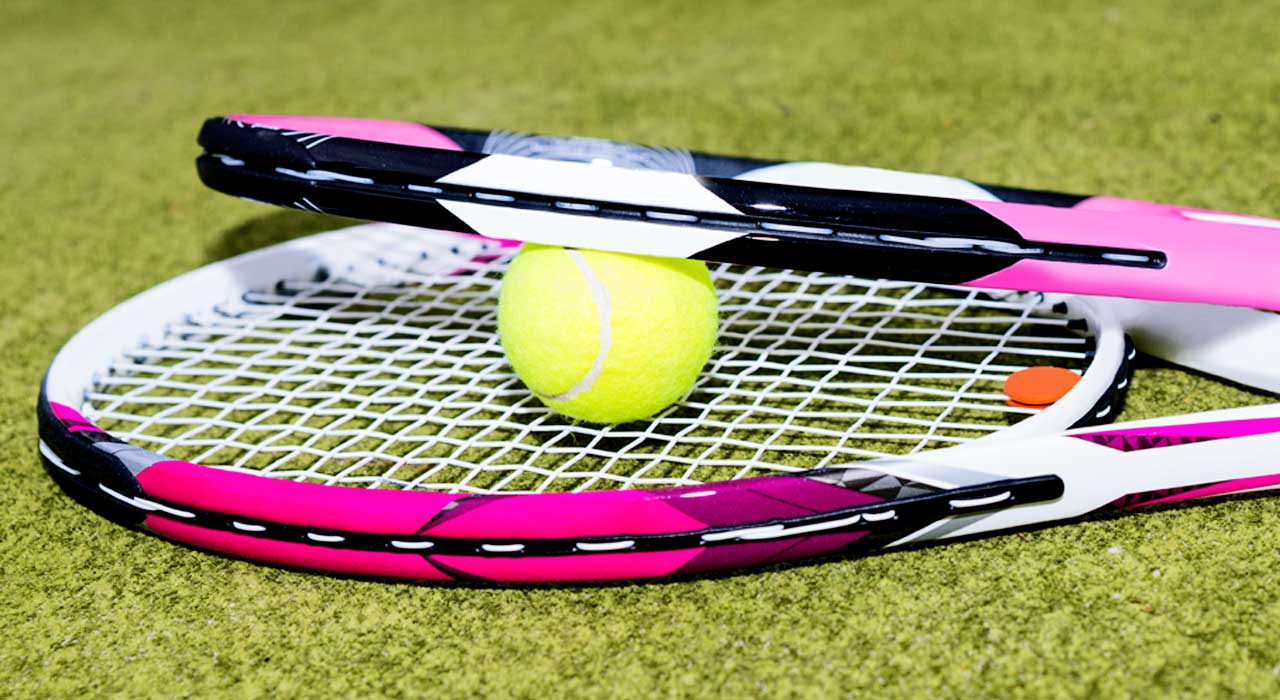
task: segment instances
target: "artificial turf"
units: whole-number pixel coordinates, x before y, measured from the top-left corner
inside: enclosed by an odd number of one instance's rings
[[[326,577],[268,568],[192,551],[107,523],[61,494],[38,465],[32,408],[42,370],[55,351],[77,328],[131,294],[206,262],[336,224],[316,216],[272,211],[209,193],[194,178],[194,134],[204,116],[236,111],[382,116],[463,126],[588,135],[778,158],[828,160],[957,175],[988,182],[1140,198],[1280,216],[1280,6],[1270,2],[889,3],[874,5],[655,2],[527,3],[107,3],[9,1],[0,8],[0,260],[0,445],[12,480],[0,494],[0,695],[23,697],[391,696],[600,697],[1277,697],[1280,691],[1280,501],[1263,498],[1190,506],[927,548],[676,583],[555,588],[485,588],[418,586]],[[1266,401],[1263,397],[1147,361],[1139,370],[1123,417],[1136,418]]]

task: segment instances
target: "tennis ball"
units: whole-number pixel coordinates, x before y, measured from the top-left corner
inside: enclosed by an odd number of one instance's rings
[[[649,257],[525,244],[513,259],[503,280],[498,303],[499,338],[510,364],[529,389],[547,406],[565,415],[592,423],[615,424],[650,417],[684,396],[709,358],[717,336],[717,301],[707,267],[699,261]]]

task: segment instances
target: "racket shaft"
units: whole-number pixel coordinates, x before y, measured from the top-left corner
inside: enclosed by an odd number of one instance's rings
[[[998,472],[1004,479],[1015,480],[1031,474],[1053,474],[1063,481],[1063,496],[1054,500],[972,516],[964,516],[914,535],[911,540],[960,536],[1073,518],[1108,507],[1126,509],[1280,487],[1280,406],[1275,404],[1074,430],[1058,436],[1041,436],[1009,441],[994,440],[918,455],[909,467],[897,467],[896,472],[915,476]]]

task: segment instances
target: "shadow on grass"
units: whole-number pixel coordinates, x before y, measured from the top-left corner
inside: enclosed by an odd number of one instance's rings
[[[248,252],[298,238],[357,224],[358,221],[298,211],[280,210],[258,217],[226,230],[207,250],[208,262],[216,262]]]

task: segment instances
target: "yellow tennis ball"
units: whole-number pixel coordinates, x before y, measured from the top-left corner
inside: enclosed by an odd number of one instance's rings
[[[498,307],[499,340],[514,371],[544,404],[565,415],[588,422],[614,424],[650,417],[681,398],[690,388],[709,358],[717,336],[717,299],[705,264],[692,260],[648,257],[530,244],[523,245],[503,278]]]

